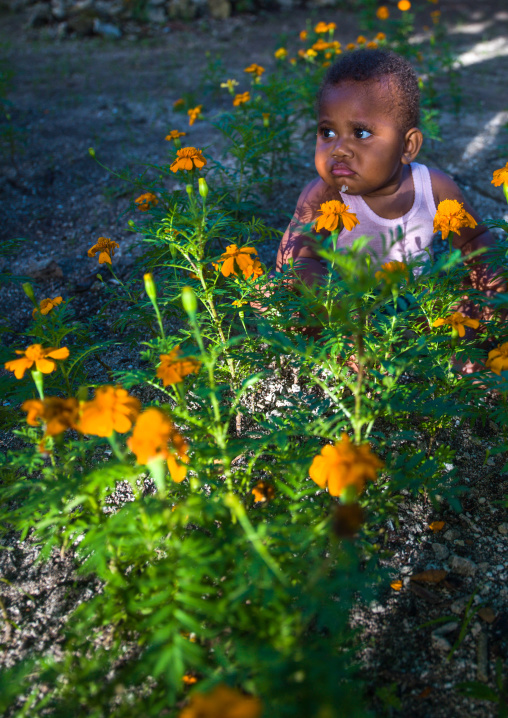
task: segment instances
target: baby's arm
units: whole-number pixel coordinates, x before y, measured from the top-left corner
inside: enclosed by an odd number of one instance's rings
[[[280,243],[277,256],[276,265],[277,272],[282,272],[283,266],[289,264],[290,258],[294,261],[296,273],[303,283],[310,287],[315,284],[320,282],[321,278],[327,274],[327,270],[324,260],[320,258],[316,250],[317,244],[316,237],[311,229],[306,233],[302,230],[303,226],[315,220],[321,203],[326,201],[327,186],[319,177],[305,187],[298,200],[294,215]]]

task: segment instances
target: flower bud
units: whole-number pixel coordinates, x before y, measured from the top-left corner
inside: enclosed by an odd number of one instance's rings
[[[191,287],[185,286],[182,291],[182,304],[184,309],[189,316],[194,316],[196,312],[197,308],[197,300],[196,295],[194,291]]]
[[[32,302],[35,306],[38,306],[33,289],[32,285],[28,282],[22,285],[22,287],[26,295]]]
[[[156,286],[151,273],[147,273],[143,276],[145,289],[148,296],[152,303],[156,301]]]
[[[192,196],[194,192],[193,187],[191,184],[187,184],[186,187],[186,191],[190,198]]]
[[[89,146],[88,151],[89,155],[93,158],[95,158],[95,152],[94,148],[90,147]]]
[[[199,178],[198,182],[199,192],[200,196],[204,199],[206,199],[208,195],[209,191],[209,189],[206,181],[205,178]]]
[[[135,224],[133,220],[129,220],[128,222],[128,226],[132,229],[136,228],[135,227]]]

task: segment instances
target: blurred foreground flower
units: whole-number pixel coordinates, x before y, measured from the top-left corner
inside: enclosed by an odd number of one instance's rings
[[[493,185],[498,186],[502,184],[508,184],[508,161],[504,167],[499,169],[493,172],[493,178],[491,182]]]
[[[478,329],[480,322],[477,320],[465,316],[460,312],[456,312],[446,318],[440,318],[434,321],[432,325],[434,327],[439,327],[445,325],[450,325],[458,334],[461,338],[465,336],[465,327],[470,327],[474,329]]]
[[[219,270],[219,263],[222,263],[220,270],[223,276],[227,277],[232,274],[237,276],[237,270],[243,273],[244,277],[248,278],[260,268],[256,269],[255,259],[249,255],[257,255],[257,250],[253,247],[246,247],[238,248],[236,244],[232,244],[226,248],[226,252],[222,254],[216,266]],[[259,260],[257,260],[259,267],[261,266]]]
[[[161,458],[166,459],[171,478],[178,483],[182,482],[186,476],[187,468],[177,462],[177,458],[184,463],[188,463],[187,451],[188,445],[176,429],[170,419],[160,410],[156,408],[149,408],[140,415],[136,423],[132,436],[127,442],[130,449],[135,455],[137,463],[145,465],[154,460]]]
[[[318,34],[323,34],[332,31],[336,29],[336,24],[334,23],[326,23],[321,21],[315,26],[314,31]]]
[[[272,485],[262,480],[253,487],[251,493],[253,494],[255,502],[266,502],[271,500],[275,495],[275,491]]]
[[[258,697],[248,696],[224,684],[220,684],[208,693],[199,693],[195,692],[192,696],[188,706],[181,711],[178,718],[260,718],[262,710],[262,705]]]
[[[437,232],[441,231],[443,239],[447,239],[450,231],[460,235],[460,229],[466,227],[473,228],[477,226],[475,219],[463,208],[463,204],[455,200],[447,200],[440,201],[434,220],[433,232]]]
[[[364,522],[364,515],[361,506],[357,503],[351,503],[349,504],[340,504],[336,506],[333,517],[333,530],[336,535],[341,538],[351,538],[356,535]]]
[[[378,19],[384,20],[388,19],[389,15],[390,15],[389,10],[387,6],[379,6],[376,12],[376,15]]]
[[[18,359],[6,362],[3,366],[9,371],[13,371],[17,379],[23,378],[25,371],[31,368],[35,363],[35,368],[44,374],[48,374],[55,370],[56,366],[54,359],[66,359],[69,355],[69,351],[67,347],[57,348],[45,348],[40,344],[32,344],[24,350],[15,350],[16,354],[23,355]]]
[[[366,43],[367,42],[367,38],[365,36],[361,35],[360,34],[357,38],[357,44],[361,45]]]
[[[375,39],[380,42],[386,40],[386,34],[383,32],[378,32]]]
[[[277,59],[286,59],[288,52],[286,48],[282,47],[280,48],[279,48],[275,51],[274,56]]]
[[[249,91],[240,94],[237,94],[233,100],[233,106],[239,106],[250,101],[251,97]]]
[[[322,216],[317,219],[316,224],[316,231],[320,232],[321,228],[330,231],[334,231],[341,223],[347,231],[351,231],[359,222],[355,214],[347,211],[350,207],[337,200],[331,200],[321,204],[319,210]]]
[[[382,265],[380,270],[375,273],[375,278],[379,281],[383,281],[389,284],[393,283],[397,276],[399,279],[402,275],[407,281],[409,274],[408,269],[405,263],[393,260]]]
[[[156,206],[159,201],[155,194],[149,192],[141,195],[134,201],[140,211],[145,212],[149,210],[152,206]]]
[[[57,306],[63,302],[63,297],[59,296],[52,299],[48,298],[41,300],[39,308],[32,311],[33,318],[39,311],[41,315],[46,315],[56,306]]]
[[[189,109],[188,111],[189,121],[189,125],[192,126],[199,117],[201,113],[203,105],[199,105],[194,108]]]
[[[300,30],[299,36],[300,40],[304,41],[307,39],[308,33],[306,30],[302,30],[301,32]]]
[[[27,423],[31,426],[37,426],[42,422],[45,426],[45,436],[56,436],[68,429],[76,427],[78,416],[78,404],[77,400],[73,398],[65,399],[58,397],[45,397],[44,400],[37,399],[25,401],[20,408],[27,413]]]
[[[265,69],[261,66],[255,63],[252,63],[251,65],[244,69],[244,72],[251,74],[252,74],[257,77],[260,77],[265,71]]]
[[[508,342],[505,342],[489,352],[487,361],[486,362],[486,367],[499,376],[502,371],[508,370]]]
[[[327,445],[323,447],[320,454],[314,458],[309,471],[310,476],[322,489],[328,484],[328,491],[333,496],[340,496],[347,487],[354,486],[358,494],[363,491],[366,480],[375,480],[378,471],[384,464],[376,455],[372,453],[368,444],[354,445],[350,440],[347,434],[343,433],[340,441],[332,445]]]
[[[119,248],[119,244],[117,242],[105,237],[99,237],[96,244],[88,250],[88,257],[93,257],[99,252],[99,256],[98,260],[99,264],[107,263],[111,265],[112,263],[112,258],[115,252],[115,249]]]
[[[119,386],[115,387],[108,385],[96,388],[95,397],[91,400],[82,404],[80,412],[79,429],[82,433],[102,437],[110,437],[114,432],[125,433],[130,430],[141,409],[141,405],[138,399],[128,394],[126,390]]]
[[[161,379],[165,387],[169,385],[178,383],[182,381],[184,377],[192,373],[198,373],[202,363],[192,357],[179,358],[180,353],[180,348],[178,344],[169,354],[164,354],[160,355],[160,365],[157,369],[157,377]]]
[[[397,6],[400,11],[405,12],[411,9],[411,3],[407,0],[399,0],[399,1]]]
[[[181,170],[191,171],[195,168],[199,170],[200,169],[207,164],[207,160],[202,156],[202,151],[192,147],[188,147],[177,150],[177,156],[169,168],[174,172]]]

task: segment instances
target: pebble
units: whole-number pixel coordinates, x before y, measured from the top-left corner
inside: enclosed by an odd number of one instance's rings
[[[437,559],[443,561],[447,559],[450,555],[450,551],[446,545],[439,543],[432,543],[431,545]]]
[[[497,528],[498,532],[503,535],[508,535],[508,523],[504,522],[506,523],[501,523]]]
[[[480,504],[484,504],[486,502],[486,498],[484,497],[480,497],[478,500]]]
[[[467,604],[470,599],[470,596],[464,596],[457,599],[451,604],[450,609],[452,613],[456,615],[460,615],[464,611]]]
[[[441,635],[434,632],[431,635],[432,647],[436,650],[445,653],[449,652],[451,649],[451,645],[449,641]]]
[[[456,530],[452,529],[448,529],[443,535],[444,539],[448,541],[452,541],[457,538],[459,534]]]
[[[463,576],[474,576],[477,570],[477,566],[474,562],[469,559],[464,558],[456,555],[453,555],[450,560],[449,564],[451,571]]]

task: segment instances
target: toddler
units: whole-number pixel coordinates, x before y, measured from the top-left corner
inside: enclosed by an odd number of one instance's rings
[[[464,208],[478,223],[475,228],[462,228],[459,236],[453,235],[453,245],[465,255],[480,247],[491,247],[495,241],[470,205],[464,200],[458,187],[449,176],[415,161],[422,146],[423,136],[418,126],[420,96],[417,77],[409,62],[396,54],[382,50],[360,50],[344,55],[329,68],[318,95],[318,125],[315,160],[318,177],[308,184],[300,195],[294,215],[280,243],[276,266],[279,273],[290,258],[297,260],[296,271],[302,281],[310,286],[327,273],[326,265],[316,252],[317,238],[313,231],[305,233],[302,227],[318,218],[321,204],[330,200],[338,200],[346,204],[360,222],[350,231],[343,228],[338,237],[337,247],[347,246],[363,234],[371,238],[369,245],[383,262],[391,260],[406,261],[421,256],[433,240],[433,222],[437,206],[444,199],[455,199],[464,204]],[[471,281],[476,288],[484,290],[493,285],[485,266],[477,263],[471,272]],[[389,245],[391,237],[397,237],[398,227],[402,230],[402,238],[383,252],[383,234]]]

